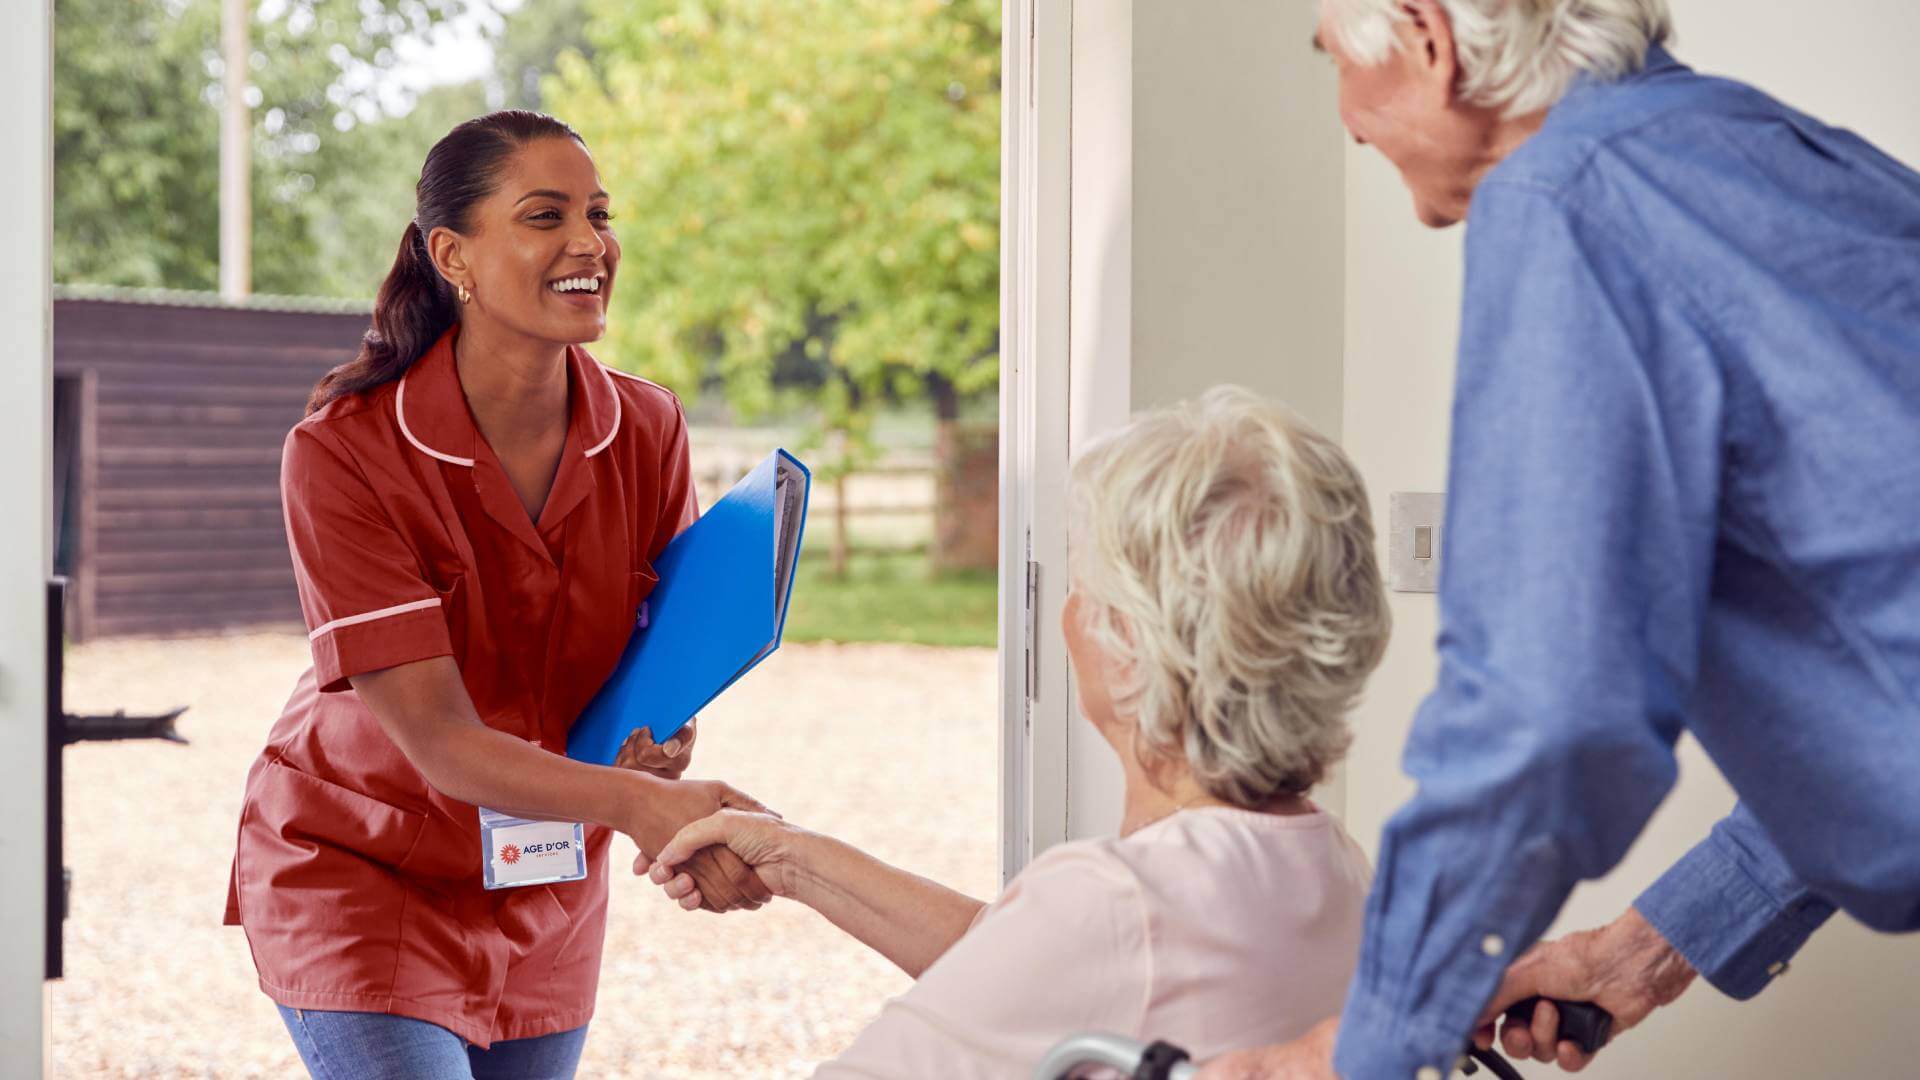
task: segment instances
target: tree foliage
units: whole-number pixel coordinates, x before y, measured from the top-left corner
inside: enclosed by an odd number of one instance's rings
[[[494,71],[499,90],[500,107],[545,111],[542,82],[553,73],[555,58],[572,51],[590,59],[594,52],[587,34],[587,0],[526,0],[522,6],[507,16],[494,42],[495,54]]]
[[[713,380],[747,413],[775,404],[777,385],[801,387],[845,445],[860,447],[874,401],[933,390],[942,403],[992,387],[997,371],[998,269],[999,0],[527,0],[498,23],[494,77],[402,100],[394,92],[395,43],[462,13],[492,12],[491,0],[255,0],[252,26],[254,287],[263,292],[370,297],[393,259],[424,153],[454,123],[499,104],[547,108],[586,135],[615,198],[626,255],[607,355],[690,391]],[[217,283],[221,0],[57,0],[55,65],[56,280],[208,290]]]
[[[220,103],[223,95],[219,0],[58,0],[55,18],[55,280],[209,290],[217,284]],[[426,33],[451,15],[486,8],[486,0],[262,0],[254,5],[249,82],[254,89],[253,242],[254,287],[261,292],[370,296],[390,260],[411,206],[425,122],[484,105],[477,87],[437,95],[432,108],[407,122],[389,116],[408,107],[379,76],[398,62],[393,45],[402,36]]]
[[[919,391],[932,379],[969,393],[992,387],[997,374],[1000,4],[989,0],[588,0],[593,57],[566,56],[544,90],[547,106],[585,135],[614,200],[625,257],[615,300],[609,356],[687,388],[714,371],[732,402],[749,410],[772,404],[774,375],[784,367],[824,369],[833,376],[813,392],[831,427],[859,442],[866,405],[882,394]]]

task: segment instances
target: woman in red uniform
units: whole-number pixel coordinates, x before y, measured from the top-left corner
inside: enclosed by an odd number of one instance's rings
[[[430,151],[421,173],[415,209],[358,358],[326,376],[285,445],[282,481],[287,525],[313,657],[248,778],[226,920],[245,927],[263,990],[278,1004],[310,1073],[320,1078],[571,1077],[592,1011],[603,939],[611,832],[628,833],[644,852],[657,852],[682,824],[752,800],[722,783],[682,780],[692,736],[628,751],[628,769],[584,765],[563,756],[569,726],[613,667],[655,578],[649,563],[695,515],[684,414],[667,390],[602,366],[578,346],[602,337],[621,252],[592,159],[569,127],[541,114],[504,111],[459,125]],[[489,890],[484,885],[479,806],[519,817],[585,822],[585,880]],[[700,869],[717,909],[765,903],[771,894],[730,852],[713,848]]]

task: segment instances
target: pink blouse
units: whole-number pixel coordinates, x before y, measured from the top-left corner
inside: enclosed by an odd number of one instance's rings
[[[1052,1045],[1067,1035],[1093,1031],[1173,1041],[1202,1060],[1231,1050],[1290,1040],[1339,1010],[1357,958],[1370,871],[1364,855],[1336,820],[1322,812],[1286,817],[1211,806],[1182,811],[1125,837],[1061,844],[1036,859],[907,993],[891,1001],[842,1056],[817,1070],[818,1079],[1027,1077]]]

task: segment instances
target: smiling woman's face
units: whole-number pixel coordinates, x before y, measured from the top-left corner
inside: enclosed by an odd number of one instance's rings
[[[560,345],[592,342],[605,335],[607,310],[620,257],[620,245],[612,229],[609,197],[601,185],[591,155],[575,140],[555,137],[526,144],[509,159],[495,193],[474,205],[469,234],[445,234],[453,242],[439,261],[453,283],[466,285],[473,297],[461,310],[464,323],[490,321],[509,334]]]

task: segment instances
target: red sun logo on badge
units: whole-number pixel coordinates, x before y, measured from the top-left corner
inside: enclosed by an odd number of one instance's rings
[[[509,866],[517,864],[521,856],[521,850],[515,845],[509,842],[500,849],[499,857],[502,862]]]

